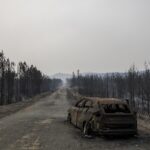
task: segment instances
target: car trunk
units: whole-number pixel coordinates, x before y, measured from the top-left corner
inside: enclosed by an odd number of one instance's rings
[[[111,130],[115,129],[113,130],[118,129],[135,129],[136,127],[136,119],[135,119],[133,114],[125,114],[121,113],[123,114],[119,113],[118,114],[116,113],[114,114],[105,114],[103,118],[103,127],[106,129],[113,129]]]

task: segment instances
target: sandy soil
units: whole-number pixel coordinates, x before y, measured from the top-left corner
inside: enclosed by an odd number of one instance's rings
[[[70,99],[67,98],[65,89],[61,89],[51,95],[41,98],[35,103],[23,109],[8,116],[4,117],[0,119],[0,150],[101,150],[99,149],[106,150],[150,150],[150,135],[148,130],[139,126],[139,136],[134,138],[126,139],[106,139],[102,137],[96,137],[93,139],[86,139],[81,136],[80,130],[71,125],[67,123],[66,118],[67,114],[67,110],[70,106],[69,104]]]

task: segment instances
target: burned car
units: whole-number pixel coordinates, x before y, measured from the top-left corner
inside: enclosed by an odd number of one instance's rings
[[[132,111],[126,101],[121,100],[117,99],[107,98],[99,99],[101,98],[83,98],[77,102],[73,107],[68,110],[68,121],[74,125],[82,130],[83,135],[93,134],[94,133],[102,135],[136,135],[137,133],[137,120],[136,113]]]

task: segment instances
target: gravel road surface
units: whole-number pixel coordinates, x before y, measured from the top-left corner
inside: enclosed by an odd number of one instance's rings
[[[65,89],[61,89],[51,95],[41,98],[41,100],[22,110],[0,119],[0,150],[150,150],[150,134],[145,130],[139,127],[139,136],[134,138],[126,139],[108,139],[101,137],[96,137],[92,139],[86,139],[81,137],[80,130],[66,122],[67,110],[69,107],[69,101],[66,96],[66,92]]]

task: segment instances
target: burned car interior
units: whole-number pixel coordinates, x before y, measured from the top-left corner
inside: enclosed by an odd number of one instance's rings
[[[106,113],[130,113],[130,110],[127,105],[123,104],[105,104],[100,106],[103,108]]]
[[[81,129],[82,133],[85,134],[92,132],[93,132],[104,135],[136,135],[137,133],[137,117],[136,115],[125,101],[119,99],[109,98],[90,98],[85,97],[85,98],[80,99],[77,103],[68,110],[68,121],[77,127]]]

